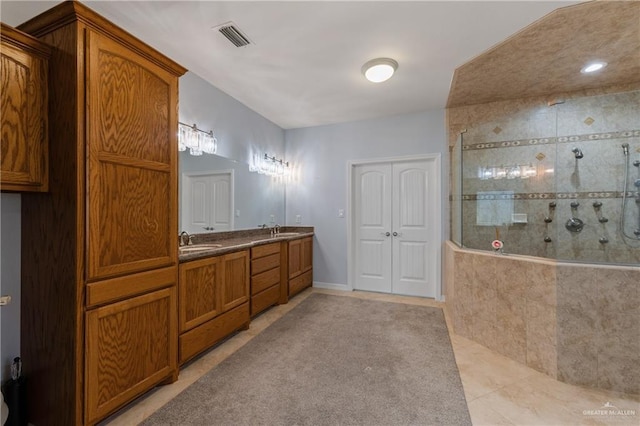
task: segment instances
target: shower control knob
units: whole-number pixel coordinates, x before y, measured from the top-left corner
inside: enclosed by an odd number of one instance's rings
[[[572,207],[570,208],[576,208],[580,206],[580,203],[576,201],[572,202],[571,202],[570,206]]]
[[[555,208],[557,204],[555,203],[557,202],[550,202],[549,204],[549,208],[553,209],[554,208]]]
[[[602,217],[598,219],[600,223],[606,223],[610,220],[609,219],[605,217]]]
[[[552,242],[552,240],[549,236],[545,236],[547,237],[544,237],[544,242],[548,243]]]
[[[606,237],[602,237],[600,238],[599,239],[599,243],[604,244],[608,243],[609,241]]]
[[[554,220],[550,217],[545,217],[544,220],[545,223],[550,223]]]
[[[593,203],[593,207],[596,208],[600,208],[602,206],[602,202],[596,201]]]

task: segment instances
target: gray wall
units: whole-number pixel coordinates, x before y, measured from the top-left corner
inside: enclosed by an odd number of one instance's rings
[[[21,196],[17,194],[1,193],[0,198],[1,221],[0,232],[0,295],[11,295],[13,301],[9,304],[0,308],[1,321],[0,342],[0,381],[4,381],[9,375],[8,369],[12,359],[20,354],[20,286],[21,252]]]
[[[288,225],[294,225],[297,214],[301,216],[303,224],[315,226],[316,238],[314,249],[314,282],[321,285],[346,287],[348,282],[347,259],[347,208],[348,186],[347,161],[440,153],[442,172],[442,242],[447,234],[448,203],[444,202],[448,194],[448,148],[446,140],[444,109],[405,115],[316,127],[289,130],[285,132],[287,157],[294,165],[298,172],[295,180],[287,185],[286,216]],[[345,218],[338,218],[338,209],[345,209]]]
[[[203,130],[213,130],[218,142],[218,155],[245,163],[249,162],[253,153],[274,155],[281,159],[284,155],[284,130],[228,95],[208,83],[192,72],[188,72],[179,80],[179,120],[190,125],[195,124]]]

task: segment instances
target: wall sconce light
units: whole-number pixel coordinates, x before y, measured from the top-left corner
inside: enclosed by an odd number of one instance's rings
[[[392,77],[398,67],[397,61],[389,58],[378,58],[369,61],[363,65],[362,72],[367,80],[376,83],[384,82]]]
[[[214,135],[212,130],[208,132],[200,129],[194,124],[191,126],[181,122],[179,122],[178,143],[178,151],[184,151],[189,150],[190,155],[199,156],[204,153],[211,154],[215,154],[217,151],[217,140]]]
[[[288,177],[290,173],[290,164],[282,159],[279,159],[274,156],[270,156],[265,153],[262,158],[254,158],[253,164],[249,168],[250,171],[274,177]]]

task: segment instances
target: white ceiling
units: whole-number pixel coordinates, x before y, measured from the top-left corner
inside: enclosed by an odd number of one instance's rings
[[[258,1],[85,1],[88,6],[281,127],[287,129],[381,117],[445,107],[454,69],[556,8],[576,3],[555,1],[332,1],[288,1],[280,2]],[[59,2],[40,2],[0,0],[0,19],[14,27]],[[361,74],[361,65],[375,57],[391,57],[398,61],[399,69],[391,80],[378,84],[367,82]],[[211,28],[231,20],[256,44],[238,49]]]

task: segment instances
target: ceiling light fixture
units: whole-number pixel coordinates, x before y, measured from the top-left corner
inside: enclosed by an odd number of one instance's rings
[[[586,65],[581,69],[581,73],[592,73],[600,70],[607,66],[606,62],[597,61],[599,62],[592,62]]]
[[[362,72],[367,79],[372,82],[377,83],[383,82],[391,78],[398,67],[398,63],[394,60],[389,58],[378,58],[369,61],[363,65]]]

